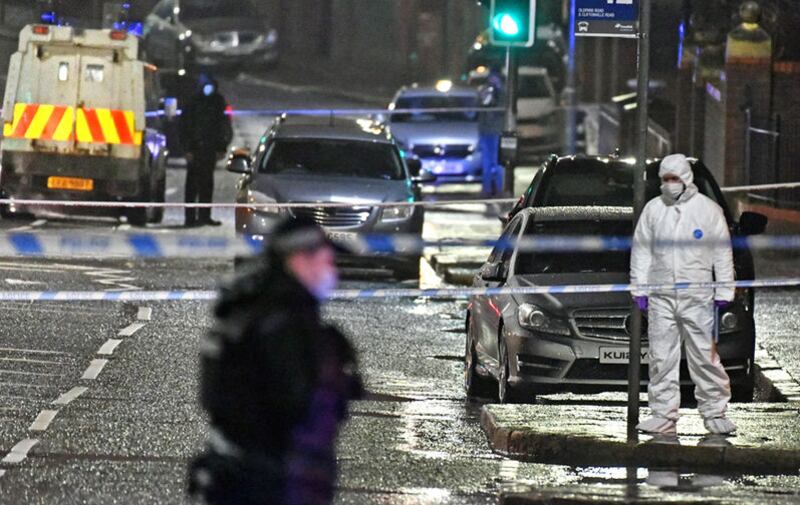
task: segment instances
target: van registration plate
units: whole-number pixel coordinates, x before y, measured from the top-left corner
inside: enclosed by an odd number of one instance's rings
[[[59,189],[77,191],[92,191],[94,188],[94,180],[92,179],[68,177],[49,177],[47,180],[47,185],[48,189]]]

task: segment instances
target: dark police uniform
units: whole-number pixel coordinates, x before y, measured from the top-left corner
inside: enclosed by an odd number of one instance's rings
[[[223,96],[218,92],[216,83],[210,80],[206,83],[214,85],[214,92],[207,97],[202,90],[198,91],[184,108],[181,115],[181,140],[185,152],[192,156],[187,165],[185,199],[186,203],[211,203],[213,198],[214,178],[214,171],[218,157],[225,153],[232,139],[232,127],[230,118],[226,113],[227,104]],[[219,223],[211,220],[211,208],[195,209],[187,209],[185,215],[185,225],[190,226]]]
[[[244,275],[223,291],[215,312],[217,323],[201,343],[201,401],[210,418],[211,430],[207,449],[191,464],[189,492],[211,504],[236,504],[313,505],[331,503],[336,478],[335,439],[339,424],[345,419],[349,400],[360,395],[361,384],[356,371],[355,353],[347,340],[335,329],[322,325],[318,301],[294,277],[282,269],[280,261],[274,260]]]

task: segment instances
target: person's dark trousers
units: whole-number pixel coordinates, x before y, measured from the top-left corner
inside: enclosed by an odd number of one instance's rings
[[[193,159],[187,166],[185,197],[186,203],[211,203],[213,198],[214,180],[214,172],[216,164],[216,154],[212,152],[192,152]],[[211,208],[187,208],[185,214],[185,224],[189,226],[209,223],[211,219]]]

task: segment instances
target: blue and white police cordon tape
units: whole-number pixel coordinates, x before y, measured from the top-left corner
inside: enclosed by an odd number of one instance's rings
[[[727,282],[685,283],[648,285],[606,284],[537,286],[508,286],[493,288],[394,289],[344,289],[335,291],[330,299],[341,300],[401,298],[466,298],[474,296],[526,295],[537,294],[576,294],[642,291],[650,293],[670,291],[703,290],[718,288],[783,288],[800,286],[800,278],[777,278],[769,279]],[[217,298],[217,292],[209,290],[170,290],[168,291],[113,291],[109,292],[93,291],[0,291],[0,302],[94,301],[103,302],[178,301],[211,301]]]
[[[248,110],[232,109],[225,113],[230,116],[266,117],[297,116],[332,117],[347,117],[369,119],[370,116],[386,116],[404,114],[437,114],[485,112],[504,112],[505,108],[495,107],[435,107],[431,108],[408,108],[398,109],[376,108],[351,108],[329,109],[256,109]],[[163,110],[156,111],[146,111],[145,116],[150,118],[155,117],[168,116],[167,112]],[[182,114],[182,109],[176,109],[173,115],[178,116]]]
[[[0,198],[0,205],[37,208],[97,208],[128,209],[132,208],[227,209],[246,209],[278,212],[296,208],[350,208],[354,206],[367,206],[375,208],[400,207],[423,207],[428,208],[451,207],[474,205],[513,204],[518,202],[519,198],[466,199],[454,200],[396,202],[349,201],[345,202],[260,202],[238,203],[229,202],[219,203],[148,202],[90,201],[68,200],[51,200]],[[779,189],[800,188],[800,182],[730,187],[719,188],[724,192],[765,191]]]
[[[83,258],[109,257],[134,258],[228,258],[258,254],[265,245],[261,240],[224,236],[162,234],[156,233],[117,233],[97,234],[10,232],[0,234],[0,257]],[[427,251],[459,247],[513,249],[523,252],[554,252],[558,253],[624,251],[631,250],[632,238],[627,236],[527,236],[520,239],[460,239],[428,241],[416,235],[370,235],[348,234],[338,232],[330,236],[353,255],[420,255]],[[748,248],[752,250],[800,250],[800,235],[764,236],[734,237],[731,242],[734,248]],[[674,245],[685,248],[712,248],[718,244],[713,241],[687,240],[681,241],[658,242],[659,245]]]

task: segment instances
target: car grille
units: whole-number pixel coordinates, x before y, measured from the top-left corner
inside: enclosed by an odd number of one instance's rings
[[[340,227],[354,227],[359,226],[367,222],[372,211],[371,207],[315,207],[313,208],[296,208],[291,212],[296,216],[304,216],[310,218],[315,222],[321,226],[333,228]]]
[[[580,309],[573,312],[573,320],[580,336],[600,340],[617,343],[627,343],[630,339],[629,330],[626,326],[630,325],[630,311],[626,309]],[[643,342],[647,340],[647,321],[643,318],[642,338]]]
[[[238,40],[240,45],[245,44],[251,44],[258,38],[258,34],[251,32],[244,32],[240,31],[238,34]]]
[[[416,145],[413,149],[414,154],[422,158],[433,158],[437,157],[444,158],[464,158],[473,153],[467,143],[462,145]]]

